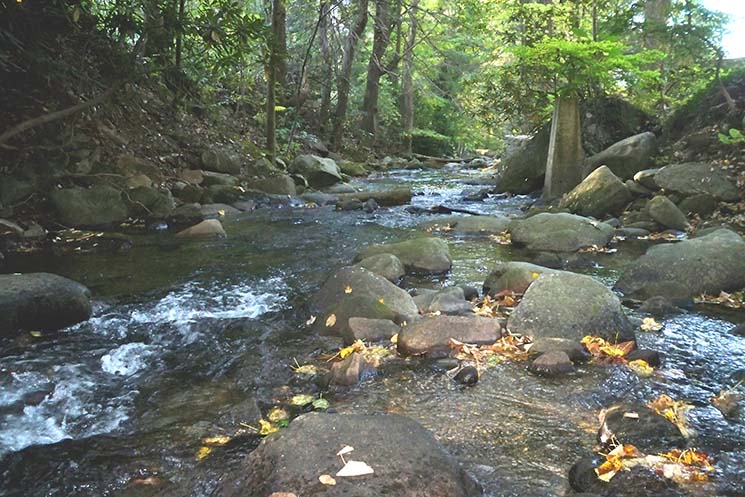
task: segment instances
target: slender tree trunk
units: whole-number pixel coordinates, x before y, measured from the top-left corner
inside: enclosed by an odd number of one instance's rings
[[[185,0],[178,0],[178,8],[175,47],[175,80],[176,84],[174,92],[174,106],[178,106],[181,96],[181,85],[183,84],[182,71],[182,56],[183,34],[183,30],[185,22],[184,16],[185,10]]]
[[[321,132],[324,133],[327,129],[330,114],[331,100],[332,78],[333,75],[331,57],[328,38],[330,5],[328,1],[321,0],[320,5],[320,13],[319,42],[322,56],[323,68],[321,103],[319,114],[319,121]]]
[[[266,68],[267,84],[266,119],[266,147],[271,161],[274,161],[276,154],[276,96],[275,92],[278,81],[279,68],[282,64],[283,54],[280,39],[282,35],[280,31],[282,30],[285,23],[282,17],[287,14],[282,4],[284,0],[272,0],[272,13],[271,34],[269,42],[269,60]]]
[[[366,85],[362,109],[363,115],[362,128],[372,135],[373,143],[375,141],[380,80],[384,70],[382,59],[390,39],[389,10],[389,0],[376,0],[376,7],[373,48],[368,66]]]
[[[273,15],[273,23],[276,18],[276,30],[273,24],[273,31],[276,38],[278,57],[276,68],[276,80],[280,87],[283,99],[289,96],[293,92],[284,90],[289,87],[287,80],[287,64],[286,60],[287,56],[286,16],[286,0],[273,1],[273,13],[276,8],[277,12],[276,15]]]
[[[413,50],[415,45],[417,28],[417,9],[419,0],[412,0],[409,16],[409,30],[403,56],[402,95],[402,104],[401,109],[404,143],[404,151],[408,154],[412,154],[412,134],[414,127],[414,103],[413,80]]]
[[[356,46],[365,29],[367,22],[369,0],[359,0],[358,13],[357,19],[353,27],[350,31],[345,41],[341,71],[338,79],[337,100],[337,104],[335,113],[333,137],[333,146],[336,151],[340,150],[342,146],[344,123],[347,111],[351,81],[351,75]]]
[[[666,25],[671,9],[671,0],[646,0],[644,7],[644,47],[651,50],[659,50],[663,48],[663,43],[666,29]],[[665,102],[666,96],[665,89],[667,85],[665,74],[665,65],[663,60],[660,60],[655,67],[660,71],[659,100],[657,106],[660,110],[664,110],[666,106]]]

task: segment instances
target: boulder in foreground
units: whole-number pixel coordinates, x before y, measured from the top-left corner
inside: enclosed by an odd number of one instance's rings
[[[298,496],[365,497],[389,495],[399,497],[474,497],[482,495],[479,485],[444,450],[430,433],[414,420],[398,415],[373,415],[310,413],[297,418],[285,429],[269,437],[236,468],[221,477],[215,497],[231,497],[268,496],[275,492],[293,493]],[[336,452],[348,445],[355,449],[344,458],[363,462],[372,468],[373,474],[351,477],[335,476],[343,465]],[[336,485],[324,485],[319,482],[320,475],[329,475],[335,478]]]
[[[46,273],[30,273],[28,274],[18,274],[0,275],[0,336],[11,336],[19,331],[54,330],[64,328],[89,319],[91,314],[91,293],[89,289],[74,281],[57,275]]]

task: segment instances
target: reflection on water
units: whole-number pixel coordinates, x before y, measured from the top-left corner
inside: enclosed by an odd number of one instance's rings
[[[252,423],[289,390],[298,393],[319,387],[295,381],[289,365],[340,344],[334,339],[311,336],[303,328],[305,299],[333,269],[349,262],[361,245],[420,236],[415,227],[430,218],[398,207],[373,213],[337,212],[329,208],[264,210],[227,221],[228,240],[181,243],[168,234],[137,235],[130,253],[27,258],[12,261],[11,270],[45,270],[67,275],[90,286],[98,298],[91,321],[41,338],[23,337],[0,345],[0,495],[103,495],[129,488],[132,480],[153,475],[176,484],[196,478],[201,494],[208,495],[210,483],[256,441],[221,450],[200,464],[193,458],[201,436],[235,432],[240,423]],[[462,389],[420,360],[405,361],[384,368],[380,375],[354,388],[326,393],[333,407],[343,412],[396,412],[418,419],[482,482],[489,496],[565,495],[567,470],[578,457],[592,448],[598,410],[620,401],[647,400],[663,392],[694,405],[690,421],[697,434],[695,444],[713,455],[719,471],[715,489],[700,487],[699,495],[735,495],[744,488],[743,423],[726,421],[707,399],[732,384],[735,371],[744,368],[745,343],[728,333],[730,320],[693,312],[666,319],[663,332],[639,334],[640,344],[663,352],[663,367],[651,378],[638,378],[625,368],[584,366],[564,380],[546,380],[527,374],[523,363],[503,363],[487,371],[474,388]],[[417,194],[411,203],[422,208],[440,205],[515,217],[530,198],[491,196],[483,202],[466,202],[462,192],[479,188],[480,172],[447,169],[440,171],[395,171],[355,182],[355,186],[374,190],[409,184]],[[467,284],[479,287],[497,260],[526,260],[526,254],[478,236],[448,236],[454,261],[453,273],[439,278],[408,277],[404,287]],[[619,254],[593,254],[585,271],[611,286],[622,269],[646,249],[643,242],[621,242]],[[158,489],[138,489],[137,495],[153,495]]]

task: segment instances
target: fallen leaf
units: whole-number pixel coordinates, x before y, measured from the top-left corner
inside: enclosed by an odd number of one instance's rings
[[[212,448],[207,446],[203,446],[198,449],[198,450],[195,457],[197,461],[200,461],[204,459],[209,456],[212,451]]]
[[[226,213],[225,210],[218,210],[217,213],[220,217],[224,217]]]
[[[672,398],[662,393],[658,398],[647,403],[647,407],[677,426],[681,433],[686,437],[690,437],[690,432],[687,425],[686,413],[694,407],[689,404],[673,400]]]
[[[30,331],[29,333],[32,337],[37,338],[41,337],[42,335],[43,334],[39,331]]]
[[[654,368],[649,365],[646,361],[639,359],[640,360],[629,361],[628,366],[632,371],[638,375],[643,377],[647,377],[651,376],[654,372]]]
[[[346,286],[344,290],[344,293],[346,294],[350,294],[354,291],[353,290],[351,286]]]
[[[635,412],[625,412],[623,416],[624,418],[635,419],[639,419],[639,414]]]
[[[361,476],[375,473],[374,470],[367,464],[364,462],[351,460],[346,463],[344,467],[336,473],[336,477],[348,477]]]
[[[336,481],[332,476],[327,474],[322,474],[324,475],[319,476],[319,480],[322,484],[332,486],[336,485]]]
[[[312,404],[313,408],[319,410],[325,410],[329,408],[330,406],[329,402],[325,399],[324,398],[320,398],[315,400],[314,400]]]
[[[342,456],[352,452],[353,450],[354,452],[354,448],[348,445],[347,445],[338,451],[336,455],[338,456]]]
[[[658,323],[655,319],[651,317],[643,318],[643,322],[641,326],[641,331],[651,332],[658,331],[662,330],[663,326],[662,324]]]
[[[267,417],[269,421],[275,423],[284,420],[289,419],[289,414],[284,408],[280,407],[274,407],[267,413]]]
[[[312,316],[312,314],[309,319],[305,322],[306,326],[310,326],[315,323],[316,319],[317,319],[316,316]]]
[[[398,333],[397,333],[393,335],[390,340],[392,344],[397,344],[398,340]]]
[[[206,445],[214,445],[221,446],[226,444],[231,441],[231,437],[224,435],[220,435],[216,436],[204,438],[203,437],[202,442]]]
[[[333,327],[336,323],[336,321],[337,319],[335,314],[330,314],[332,315],[329,315],[325,323],[326,327]]]
[[[292,397],[290,401],[292,405],[300,406],[304,406],[312,403],[315,399],[313,395],[307,394],[299,394]]]
[[[381,304],[385,304],[385,302],[384,298],[380,298],[379,300],[378,298],[378,302]]]
[[[263,436],[266,436],[273,433],[278,431],[279,428],[266,420],[260,419],[259,422],[260,427],[259,434]]]

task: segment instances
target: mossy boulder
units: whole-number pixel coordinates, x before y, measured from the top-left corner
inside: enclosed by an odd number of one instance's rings
[[[448,272],[452,266],[452,260],[447,242],[438,238],[428,237],[423,237],[396,243],[369,246],[361,250],[356,257],[354,261],[360,261],[370,256],[387,253],[397,256],[404,265],[408,273],[440,274]]]
[[[596,169],[563,198],[560,205],[579,215],[600,218],[608,214],[619,214],[632,199],[632,195],[624,183],[606,166],[601,166]]]
[[[72,227],[95,227],[108,226],[125,221],[129,215],[129,210],[122,196],[122,192],[115,188],[103,185],[97,185],[88,189],[78,188],[70,188],[55,190],[49,195],[50,203],[63,224]]]
[[[535,251],[558,252],[575,252],[583,248],[595,246],[601,247],[607,245],[613,237],[614,228],[607,224],[576,215],[565,213],[541,213],[528,218],[512,221],[509,228],[513,244]]]

